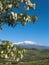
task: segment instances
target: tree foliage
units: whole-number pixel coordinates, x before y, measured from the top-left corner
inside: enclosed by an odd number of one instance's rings
[[[30,22],[32,21],[35,22],[37,20],[37,16],[36,15],[30,16],[26,12],[27,11],[30,9],[32,10],[35,9],[35,3],[32,3],[30,0],[0,0],[0,30],[3,24],[7,24],[8,26],[11,26],[14,27],[19,21],[22,25],[25,25],[27,22]],[[22,9],[22,7],[19,6],[22,4],[22,6],[24,6],[24,8],[23,8],[24,10],[23,11],[21,9]],[[18,9],[20,12],[17,12]],[[15,11],[14,10],[15,9]],[[20,10],[21,10],[21,11]],[[24,10],[25,10],[25,11]],[[24,12],[23,11],[24,11]],[[31,14],[32,14],[32,13]]]
[[[10,42],[6,40],[4,40],[0,42],[3,44],[0,44],[0,59],[3,59],[9,61],[17,61],[17,62],[21,60],[21,58],[22,60],[25,52],[25,49],[20,48],[15,46]]]

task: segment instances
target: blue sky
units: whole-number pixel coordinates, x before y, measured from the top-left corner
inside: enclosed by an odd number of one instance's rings
[[[49,7],[48,9],[49,5],[49,0],[33,0],[36,4],[36,9],[32,11],[30,11],[32,10],[28,11],[29,16],[30,15],[34,14],[38,15],[38,20],[35,24],[31,23],[26,24],[25,26],[21,26],[21,24],[18,24],[15,28],[9,27],[6,25],[3,26],[3,30],[0,31],[0,39],[3,40],[8,40],[13,42],[26,41],[24,40],[34,41],[39,43],[43,45],[49,46]],[[22,11],[23,11],[23,10],[22,9]],[[32,13],[33,14],[31,14],[31,13]]]

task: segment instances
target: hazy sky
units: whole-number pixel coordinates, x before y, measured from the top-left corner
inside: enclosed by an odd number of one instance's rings
[[[22,24],[19,24],[14,28],[9,27],[6,25],[3,26],[3,30],[1,31],[0,32],[0,39],[4,40],[8,40],[13,42],[26,41],[24,40],[34,41],[40,43],[40,44],[49,46],[49,0],[33,0],[36,4],[36,10],[34,11],[35,10],[31,11],[32,10],[28,11],[29,16],[30,15],[36,14],[38,15],[38,20],[35,24],[31,23],[26,24],[28,25],[22,26],[20,25]],[[23,9],[22,10],[23,12]],[[31,14],[31,13],[32,13],[33,14]]]

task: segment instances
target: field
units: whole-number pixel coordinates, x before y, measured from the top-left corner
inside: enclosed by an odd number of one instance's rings
[[[47,59],[43,59],[45,60],[37,60],[26,62],[22,62],[16,63],[12,62],[14,63],[6,63],[8,62],[4,63],[0,63],[0,65],[49,65],[49,60]]]

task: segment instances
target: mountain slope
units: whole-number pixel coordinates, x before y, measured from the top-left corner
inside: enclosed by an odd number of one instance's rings
[[[40,44],[35,42],[29,41],[23,41],[25,42],[20,42],[14,43],[12,44],[25,48],[32,48],[43,49],[49,49],[49,47],[47,46],[38,45]]]

